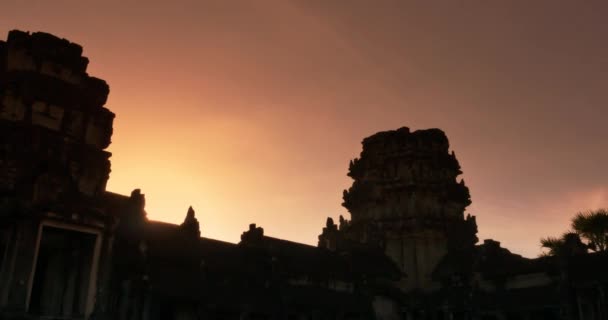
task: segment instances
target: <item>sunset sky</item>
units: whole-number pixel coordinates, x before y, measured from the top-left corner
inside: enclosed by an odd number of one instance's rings
[[[346,175],[349,160],[359,155],[361,139],[376,132],[407,126],[413,129],[438,127],[445,131],[460,162],[473,202],[467,212],[477,216],[479,239],[494,238],[516,253],[532,257],[540,253],[539,238],[567,231],[569,220],[577,211],[608,206],[608,1],[416,1],[300,0],[134,1],[0,0],[0,38],[4,40],[10,29],[48,32],[80,44],[90,61],[89,74],[108,81],[111,91],[107,107],[115,113],[112,166],[108,190],[125,194],[138,187],[146,194],[148,217],[180,224],[190,204],[195,208],[203,236],[236,242],[250,222],[264,227],[266,234],[314,245],[327,216],[349,215],[341,205],[342,191],[352,183]]]

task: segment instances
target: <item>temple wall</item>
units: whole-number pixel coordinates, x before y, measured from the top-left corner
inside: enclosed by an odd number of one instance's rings
[[[39,71],[42,74],[48,75],[69,83],[77,85],[82,83],[82,75],[73,72],[73,70],[59,64],[48,61],[44,61]]]
[[[536,273],[532,274],[523,274],[508,278],[505,284],[505,289],[517,289],[522,288],[543,286],[548,285],[554,282],[552,278],[545,273]]]
[[[432,236],[407,237],[392,239],[388,239],[385,253],[407,274],[406,278],[401,280],[401,287],[406,290],[417,288],[425,288],[432,289],[439,285],[432,280],[431,274],[437,264],[447,251],[447,245],[443,239]]]
[[[376,320],[398,320],[402,319],[399,311],[399,307],[398,303],[388,298],[381,296],[376,296],[372,303],[375,315]]]
[[[198,317],[196,308],[190,304],[179,304],[175,309],[174,318],[172,319],[177,320],[198,320]]]
[[[16,253],[15,248],[17,245],[18,239],[18,235],[14,226],[10,226],[12,227],[0,230],[3,238],[2,247],[3,245],[2,256],[2,261],[0,264],[0,307],[5,307],[7,303],[10,286],[15,266],[15,261]]]
[[[21,98],[8,94],[4,96],[0,110],[0,118],[14,122],[18,121],[22,121],[24,120],[27,108],[23,102]]]
[[[487,292],[495,292],[497,289],[495,281],[484,279],[481,273],[477,272],[473,275],[473,283],[479,287],[482,291]]]
[[[27,307],[28,284],[33,267],[35,258],[35,250],[37,239],[37,225],[30,223],[23,223],[15,226],[13,232],[12,241],[9,245],[9,258],[6,270],[7,272],[3,278],[4,283],[0,292],[0,305],[4,306],[8,310],[25,311]]]
[[[18,50],[8,50],[7,55],[7,70],[10,71],[35,71],[39,70],[32,56],[27,54],[23,48]]]
[[[55,131],[60,131],[64,113],[64,109],[60,107],[54,105],[50,105],[44,102],[37,101],[32,104],[32,124],[40,126]]]

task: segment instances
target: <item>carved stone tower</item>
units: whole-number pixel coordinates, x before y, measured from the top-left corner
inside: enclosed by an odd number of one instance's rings
[[[82,56],[82,47],[49,34],[11,31],[6,42],[0,41],[0,248],[0,309],[28,319],[30,314],[42,318],[88,318],[92,313],[101,274],[100,261],[107,261],[115,219],[102,206],[110,170],[110,153],[104,150],[110,143],[114,114],[104,107],[109,91],[108,85],[102,80],[91,77],[86,73],[88,59]]]
[[[11,31],[6,42],[0,42],[0,121],[4,122],[1,128],[0,191],[30,197],[36,202],[52,201],[69,193],[76,192],[89,197],[97,195],[104,191],[110,170],[109,153],[103,150],[110,144],[114,114],[104,107],[110,89],[103,80],[91,77],[86,72],[88,58],[81,56],[82,48],[78,45],[45,33],[30,34],[19,31]]]
[[[363,150],[360,157],[351,161],[348,175],[354,180],[351,187],[343,192],[344,205],[351,214],[351,221],[341,221],[339,232],[328,226],[320,237],[320,246],[331,248],[337,240],[344,244],[344,239],[361,244],[382,248],[400,267],[407,276],[400,285],[405,291],[413,289],[432,290],[440,284],[433,279],[433,272],[438,263],[449,252],[465,252],[472,248],[477,240],[475,217],[464,217],[464,210],[471,203],[468,189],[462,180],[458,182],[456,177],[462,173],[454,153],[449,153],[449,143],[445,134],[439,129],[423,130],[412,132],[406,127],[397,130],[378,133],[363,140]]]

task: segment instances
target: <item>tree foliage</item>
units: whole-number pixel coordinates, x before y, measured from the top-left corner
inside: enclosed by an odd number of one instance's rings
[[[568,255],[585,252],[589,249],[598,252],[604,252],[608,251],[608,209],[600,209],[596,210],[592,210],[577,213],[571,221],[571,227],[573,231],[565,233],[560,237],[547,237],[540,240],[542,248],[548,249],[543,255]],[[582,243],[581,239],[585,239],[586,243]]]
[[[593,251],[604,252],[608,249],[608,209],[599,209],[594,211],[592,210],[585,212],[579,212],[572,220],[572,229],[588,242],[590,247]]]
[[[580,236],[576,233],[572,232],[568,232],[559,237],[549,237],[541,239],[541,247],[549,250],[543,255],[550,256],[557,256],[572,255],[584,253],[587,251],[588,246],[584,244],[581,240]]]

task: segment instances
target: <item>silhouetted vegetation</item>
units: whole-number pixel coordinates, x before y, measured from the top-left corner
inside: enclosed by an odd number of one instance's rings
[[[597,210],[578,213],[572,220],[572,229],[584,239],[588,241],[589,248],[594,251],[605,252],[608,248],[608,209],[599,209]]]
[[[567,232],[559,237],[547,237],[540,240],[542,248],[548,249],[543,255],[569,255],[581,253],[586,253],[588,249],[598,252],[604,252],[608,250],[608,209],[600,209],[596,210],[592,210],[577,213],[571,222],[572,231]]]
[[[572,255],[577,254],[586,253],[588,246],[581,241],[579,234],[572,232],[566,232],[560,237],[549,237],[541,239],[541,246],[549,251],[542,255],[557,256]]]

